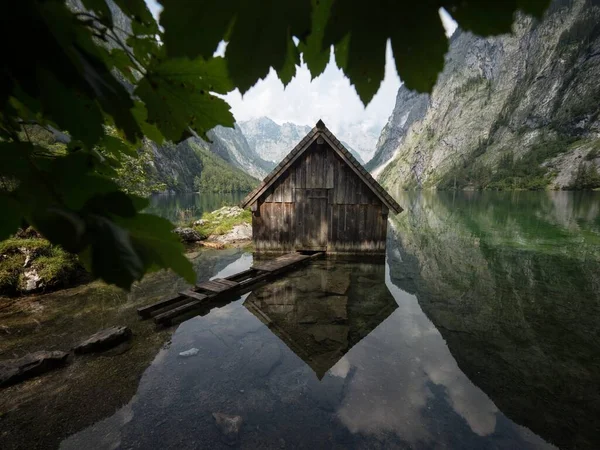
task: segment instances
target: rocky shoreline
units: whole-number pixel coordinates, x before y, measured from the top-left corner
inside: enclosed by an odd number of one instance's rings
[[[52,245],[35,230],[31,227],[21,230],[14,236],[0,243],[0,296],[15,297],[51,292],[90,282],[92,278],[83,267],[76,256],[70,254],[58,247]],[[218,249],[234,247],[245,247],[251,244],[252,232],[250,212],[236,206],[224,207],[206,214],[202,218],[178,227],[173,230],[186,246],[188,252],[195,252],[197,246]]]
[[[184,243],[189,244],[197,243],[204,246],[214,248],[224,248],[227,246],[244,246],[250,244],[252,237],[251,214],[238,206],[228,207],[226,206],[207,214],[204,214],[202,218],[194,221],[186,226],[180,226],[173,230],[180,238]]]

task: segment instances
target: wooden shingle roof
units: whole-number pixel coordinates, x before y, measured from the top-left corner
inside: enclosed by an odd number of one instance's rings
[[[267,176],[258,187],[247,196],[241,203],[241,207],[245,208],[260,198],[267,190],[310,146],[319,137],[323,138],[340,157],[353,171],[371,190],[388,209],[396,214],[400,213],[404,210],[371,175],[327,128],[323,122],[319,120],[316,125],[276,167]]]

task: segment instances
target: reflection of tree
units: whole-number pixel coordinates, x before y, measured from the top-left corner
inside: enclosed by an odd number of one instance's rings
[[[392,280],[400,287],[416,294],[423,309],[443,335],[462,370],[493,399],[503,412],[514,420],[564,448],[597,448],[600,432],[596,418],[600,416],[600,395],[596,387],[600,384],[600,336],[598,326],[600,315],[600,249],[598,245],[599,223],[591,211],[597,211],[599,197],[584,198],[565,193],[540,194],[512,193],[499,195],[470,193],[475,199],[460,195],[454,200],[443,194],[421,193],[406,199],[409,212],[394,223],[397,232],[390,237],[402,243],[398,253],[390,252],[389,259]]]
[[[147,208],[147,212],[159,215],[175,222],[180,221],[183,215],[187,218],[200,218],[204,212],[211,212],[223,206],[239,204],[246,194],[242,193],[181,193],[177,194],[161,194],[150,197],[151,205]]]

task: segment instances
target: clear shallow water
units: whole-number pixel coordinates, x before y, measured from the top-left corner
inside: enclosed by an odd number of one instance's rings
[[[214,424],[213,412],[240,415],[244,421],[236,446],[242,448],[552,448],[552,443],[564,448],[598,448],[600,441],[600,363],[599,359],[600,287],[600,196],[564,193],[466,194],[416,193],[399,197],[405,212],[391,223],[386,264],[374,264],[321,261],[178,326],[169,345],[159,352],[142,377],[135,397],[115,414],[65,440],[62,448],[229,448]],[[226,276],[249,267],[253,257],[245,253],[214,276]],[[194,347],[200,351],[195,357],[183,358],[178,353]]]

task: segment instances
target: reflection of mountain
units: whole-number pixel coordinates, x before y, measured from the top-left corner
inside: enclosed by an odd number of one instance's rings
[[[396,232],[389,238],[403,242],[399,251],[391,251],[388,256],[392,281],[404,290],[415,293],[422,308],[442,334],[463,372],[492,398],[494,402],[507,416],[563,448],[597,448],[600,444],[600,355],[600,244],[597,214],[600,197],[563,193],[534,194],[518,193],[503,195],[462,193],[455,196],[423,192],[408,196],[402,204],[408,211],[393,223]]]
[[[384,283],[385,264],[336,264],[332,261],[323,261],[311,265],[303,276],[287,278],[253,292],[243,304],[297,355],[309,365],[320,379],[355,345],[371,332],[397,308],[397,304]]]

